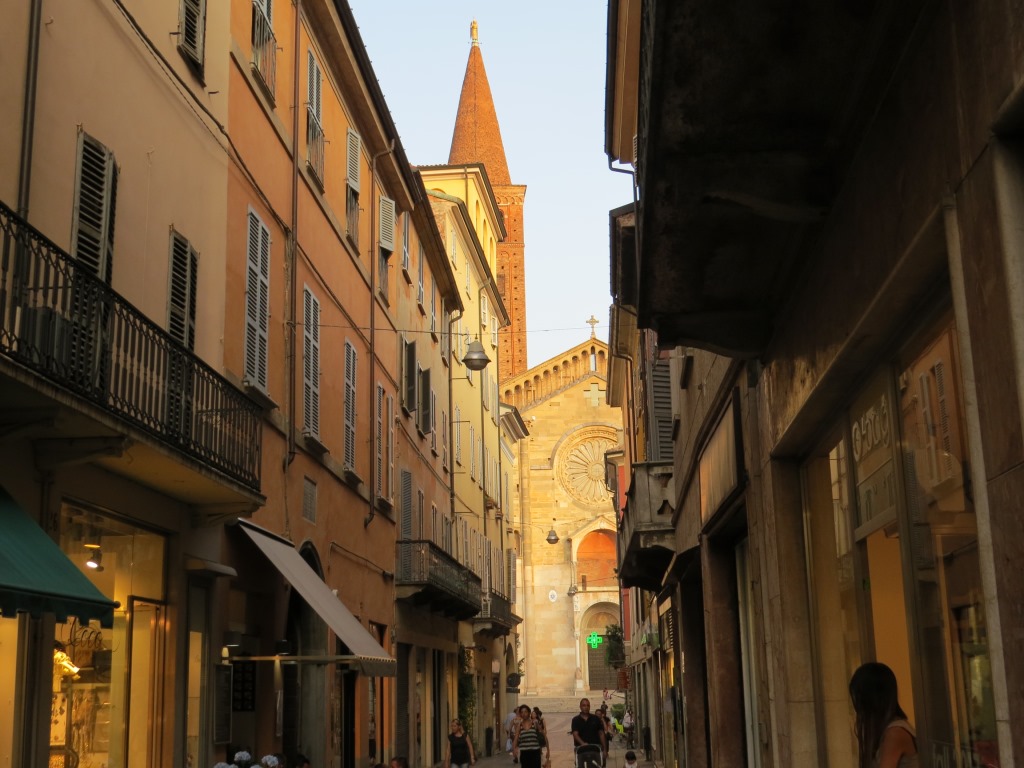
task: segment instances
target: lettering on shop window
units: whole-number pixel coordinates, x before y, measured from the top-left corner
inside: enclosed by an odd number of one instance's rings
[[[73,658],[75,655],[69,651],[75,649],[86,651],[104,650],[102,630],[93,628],[88,625],[80,625],[76,618],[67,625],[68,633],[67,639],[60,640]]]
[[[877,448],[886,446],[890,444],[889,407],[887,395],[882,395],[877,403],[872,405],[858,418],[853,423],[852,432],[853,453],[855,460],[859,462]]]

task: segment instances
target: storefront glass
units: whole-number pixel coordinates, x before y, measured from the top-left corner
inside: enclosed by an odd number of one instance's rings
[[[988,644],[979,569],[976,521],[972,502],[955,330],[949,319],[902,357],[894,375],[886,368],[864,386],[841,423],[804,467],[805,529],[808,546],[808,586],[812,603],[819,732],[823,732],[822,757],[831,768],[852,768],[857,761],[846,682],[861,662],[874,659],[888,664],[897,676],[902,706],[918,728],[922,765],[999,768]]]
[[[987,629],[978,559],[977,524],[969,480],[970,457],[967,448],[955,330],[951,323],[907,357],[897,380],[903,445],[903,472],[908,520],[905,529],[909,538],[904,550],[915,602],[922,689],[920,699],[927,703],[927,743],[931,765],[999,766]]]
[[[61,514],[61,548],[104,595],[119,602],[112,629],[104,630],[95,622],[83,626],[75,619],[56,625],[50,745],[55,764],[85,768],[130,768],[157,764],[158,749],[157,708],[161,692],[163,650],[165,545],[164,537],[78,505],[64,504]]]

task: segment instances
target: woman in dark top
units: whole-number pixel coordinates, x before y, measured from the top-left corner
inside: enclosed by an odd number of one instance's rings
[[[519,709],[521,718],[513,744],[513,756],[517,758],[523,768],[541,768],[541,751],[544,741],[544,736],[532,716],[530,708],[523,704]]]
[[[445,764],[451,768],[466,768],[476,762],[472,744],[468,735],[463,729],[460,721],[456,719],[451,722],[445,759]]]

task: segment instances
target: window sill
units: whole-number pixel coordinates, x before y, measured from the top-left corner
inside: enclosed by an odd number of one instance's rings
[[[354,489],[356,489],[363,484],[363,480],[352,467],[344,467],[342,471],[343,475],[343,479],[348,485]]]
[[[307,450],[316,455],[321,457],[329,452],[327,446],[320,441],[319,437],[307,432],[303,432],[303,442]]]
[[[271,411],[280,408],[277,404],[262,387],[245,380],[243,380],[243,389],[246,395],[255,402],[265,411]]]
[[[410,285],[413,283],[412,278],[408,270],[408,266],[403,266],[401,270],[402,275],[407,284]]]

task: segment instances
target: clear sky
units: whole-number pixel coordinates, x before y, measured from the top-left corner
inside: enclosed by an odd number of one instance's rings
[[[522,0],[509,4],[490,0],[349,0],[408,158],[414,165],[447,163],[461,88],[470,49],[470,22],[477,19],[481,50],[499,121],[512,183],[527,185],[524,219],[526,251],[528,362],[533,367],[588,338],[592,313],[600,321],[596,334],[607,342],[609,295],[608,211],[632,201],[630,176],[609,171],[604,150],[604,112],[607,6],[595,0]]]

